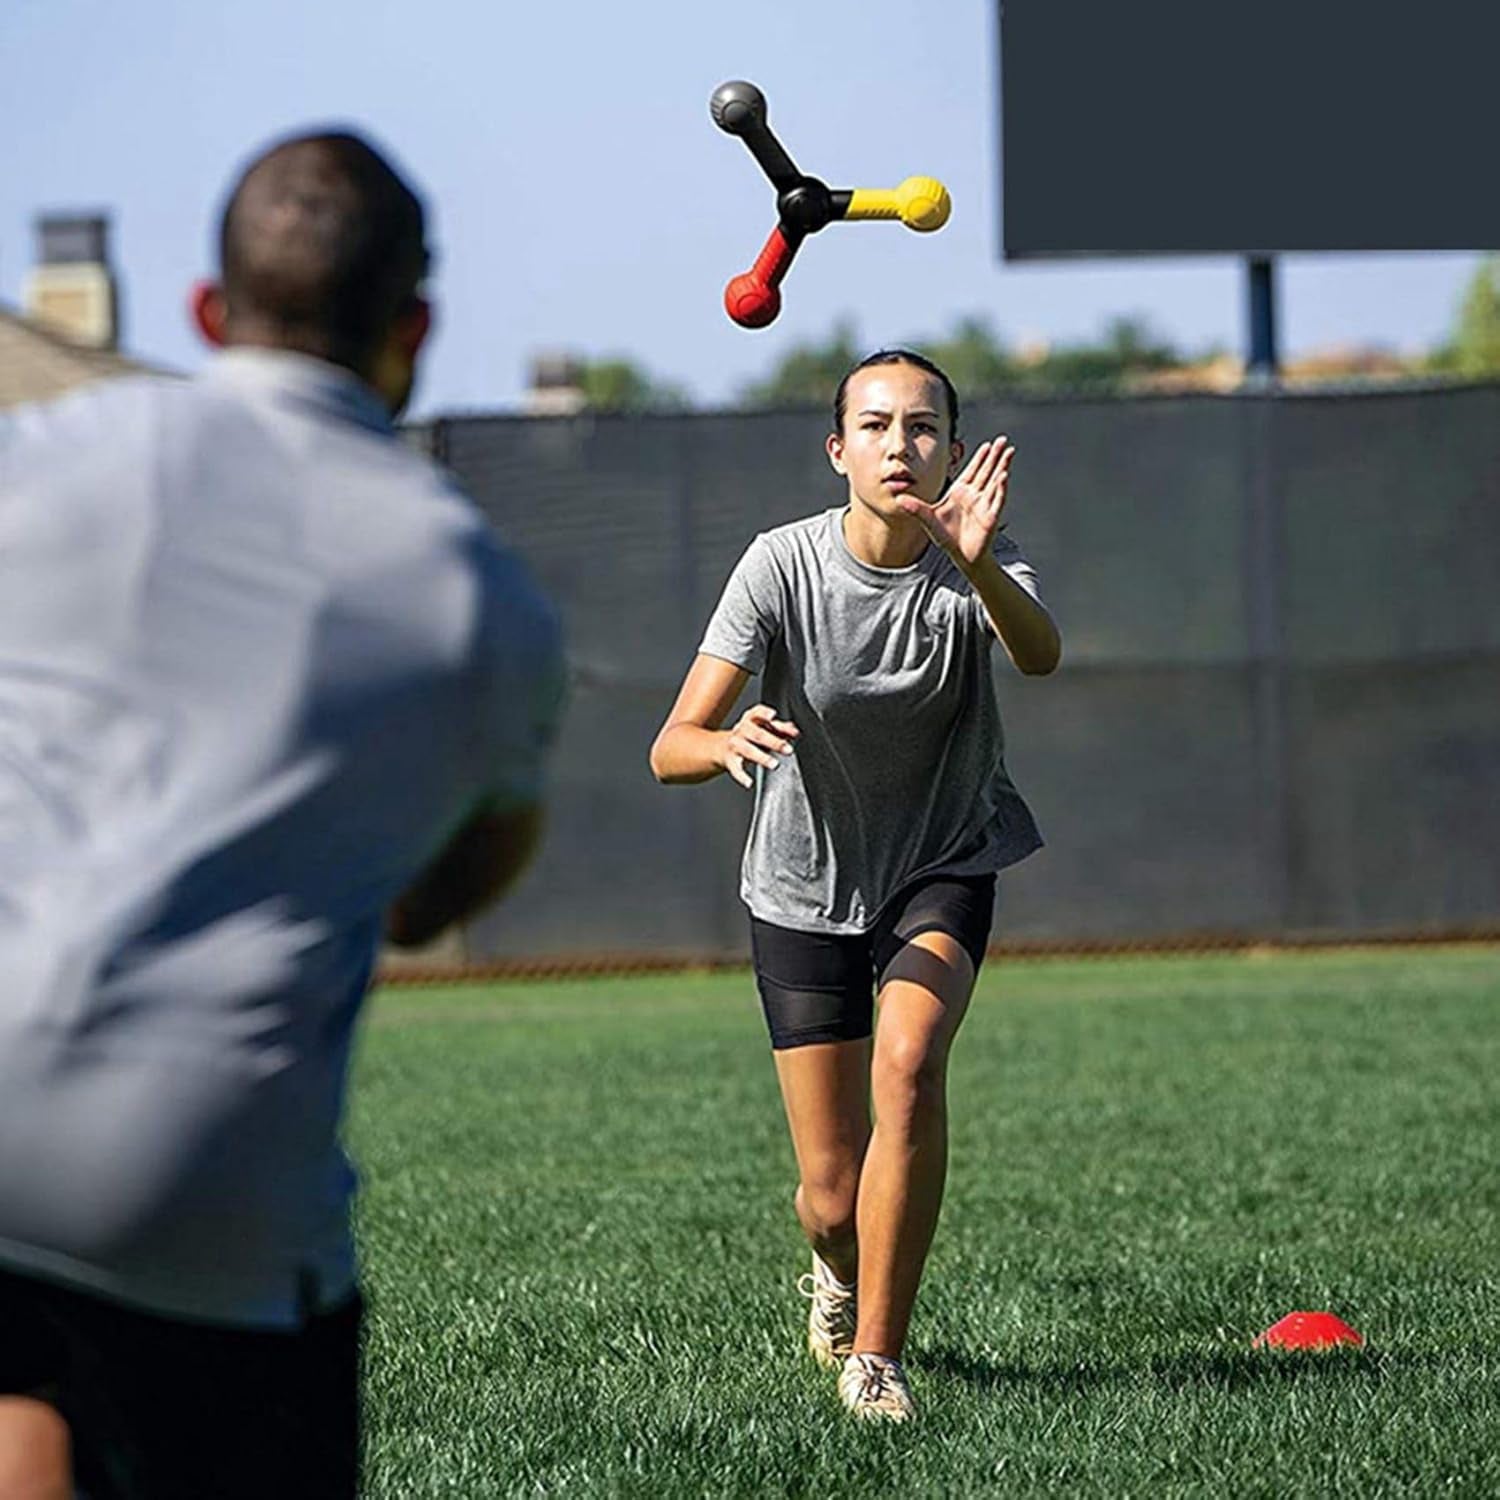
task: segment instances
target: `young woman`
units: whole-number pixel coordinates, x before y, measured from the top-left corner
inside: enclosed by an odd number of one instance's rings
[[[1059,661],[1060,638],[1020,549],[999,528],[1014,449],[1003,436],[980,445],[963,471],[956,395],[948,378],[924,357],[897,349],[870,355],[840,383],[826,453],[848,485],[848,504],[758,535],[735,567],[650,758],[660,782],[698,783],[724,772],[757,795],[741,874],[756,973],[800,1176],[794,1206],[813,1251],[808,1347],[820,1362],[840,1369],[839,1396],[856,1415],[904,1421],[916,1412],[899,1356],[941,1203],[946,1170],[946,1063],[988,944],[997,871],[1030,854],[1042,841],[1007,773],[989,660],[997,637],[1022,673],[1050,673]],[[748,679],[761,674],[765,699],[723,727]]]

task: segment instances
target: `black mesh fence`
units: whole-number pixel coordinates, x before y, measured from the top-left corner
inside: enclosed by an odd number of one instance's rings
[[[1049,846],[1004,879],[999,936],[1016,942],[1144,942],[1477,932],[1500,929],[1500,385],[1425,390],[980,403],[964,413],[970,439],[1005,431],[1019,444],[1009,526],[1036,564],[1065,636],[1065,665],[1046,680],[997,671],[1013,775],[1037,813]],[[644,417],[458,417],[429,428],[431,445],[537,571],[566,613],[576,682],[556,762],[548,846],[522,889],[466,935],[471,958],[580,961],[742,956],[747,936],[736,886],[749,797],[725,778],[699,788],[660,788],[645,757],[728,571],[754,532],[843,501],[823,455],[824,415],[803,412]]]

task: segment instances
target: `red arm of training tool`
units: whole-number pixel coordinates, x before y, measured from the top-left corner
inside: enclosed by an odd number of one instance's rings
[[[750,271],[733,278],[726,287],[724,301],[729,316],[738,325],[750,328],[763,327],[774,321],[781,307],[780,285],[791,265],[804,236],[778,224],[772,231]]]

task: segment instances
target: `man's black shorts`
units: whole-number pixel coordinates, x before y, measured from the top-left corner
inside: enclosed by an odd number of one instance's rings
[[[199,1326],[136,1311],[41,1281],[0,1271],[0,1394],[33,1394],[56,1407],[70,1426],[76,1485],[94,1500],[354,1500],[359,1466],[358,1385],[361,1305],[357,1296],[340,1308],[311,1318],[301,1331],[252,1331]]]
[[[937,876],[907,885],[882,911],[870,930],[856,935],[810,933],[788,929],[751,917],[753,967],[774,1050],[825,1042],[862,1039],[872,1034],[874,991],[878,980],[903,945],[923,932],[940,931],[952,936],[968,954],[977,972],[984,959],[992,924],[996,877],[992,874],[978,877]]]

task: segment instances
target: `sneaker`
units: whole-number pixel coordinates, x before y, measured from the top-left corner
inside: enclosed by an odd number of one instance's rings
[[[812,1272],[799,1278],[797,1290],[811,1301],[808,1323],[808,1349],[819,1364],[831,1369],[838,1368],[852,1350],[857,1323],[857,1287],[840,1282],[827,1264],[814,1251]]]
[[[916,1407],[899,1360],[878,1354],[860,1353],[850,1355],[845,1362],[838,1384],[840,1399],[851,1414],[859,1419],[903,1422],[916,1417]]]

